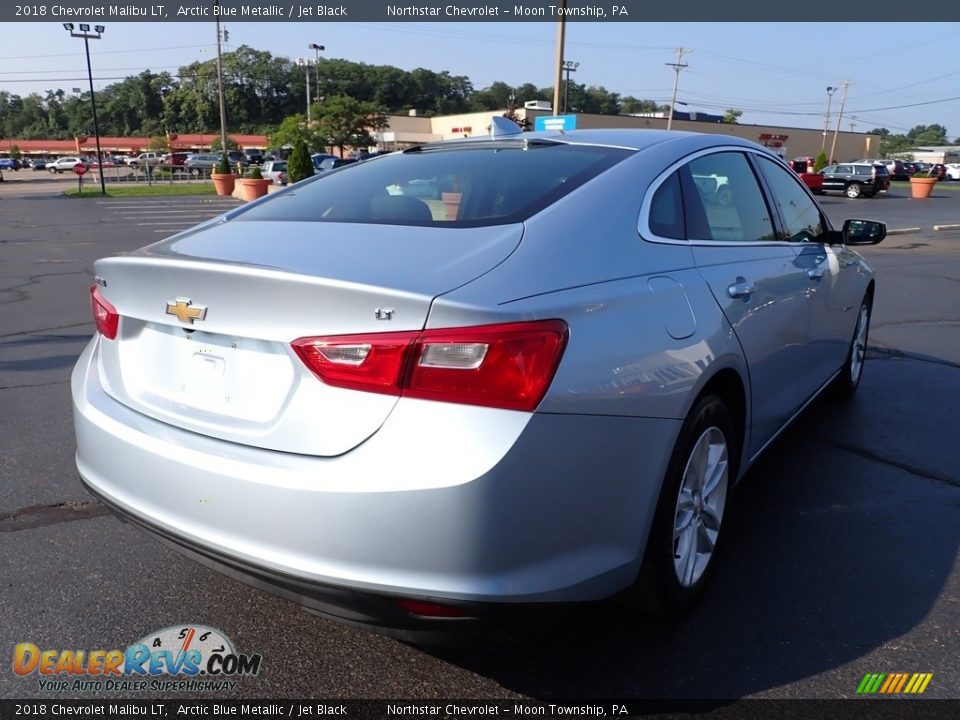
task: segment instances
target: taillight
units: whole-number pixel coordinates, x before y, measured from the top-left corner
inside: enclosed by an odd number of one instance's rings
[[[100,294],[97,286],[93,285],[90,289],[90,295],[91,309],[98,332],[106,338],[112,340],[116,338],[118,330],[119,320],[119,315],[116,309]]]
[[[472,617],[467,611],[454,606],[431,602],[415,600],[404,598],[395,598],[395,603],[408,612],[417,615],[427,617],[441,618]]]
[[[549,320],[410,332],[302,338],[292,344],[295,351],[311,371],[329,385],[371,392],[532,412],[540,402],[555,374],[566,343],[568,332],[566,322]]]

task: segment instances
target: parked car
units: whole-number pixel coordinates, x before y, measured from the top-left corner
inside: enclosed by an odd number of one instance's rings
[[[242,151],[236,150],[228,151],[227,156],[231,166],[235,168],[239,165],[240,167],[245,168],[250,164],[247,156]]]
[[[72,172],[74,167],[79,164],[86,164],[78,157],[66,157],[64,158],[60,158],[54,161],[46,163],[45,167],[50,173],[57,174],[64,172]]]
[[[262,150],[255,148],[247,148],[243,150],[246,161],[250,164],[261,164],[265,160]]]
[[[39,159],[34,160],[30,161],[30,165],[33,171],[44,170],[46,169],[47,161]]]
[[[815,194],[822,194],[823,190],[823,177],[822,173],[812,171],[816,160],[813,158],[798,158],[791,162],[789,167],[797,173],[803,183]]]
[[[218,163],[220,158],[220,154],[193,154],[184,161],[184,167],[189,170],[191,174],[197,176],[203,173],[204,170],[212,170]]]
[[[841,192],[851,198],[872,197],[881,191],[889,189],[890,177],[885,165],[860,163],[845,163],[829,166],[823,169],[823,192]]]
[[[946,170],[946,174],[945,179],[950,180],[960,180],[960,163],[947,163],[945,166]]]
[[[318,171],[323,172],[359,162],[359,160],[355,158],[347,158],[329,157],[324,159],[318,164],[315,163],[315,167]]]
[[[947,171],[946,166],[941,163],[933,163],[928,170],[930,176],[935,177],[939,181],[946,179]]]
[[[315,154],[311,155],[311,160],[314,166],[315,170],[320,170],[322,162],[329,159],[336,159],[336,156],[328,154],[320,153]]]
[[[278,185],[287,185],[287,161],[265,161],[261,167],[261,173],[264,178],[268,178]]]
[[[189,153],[183,152],[176,152],[174,153],[167,153],[162,156],[162,164],[172,166],[183,166],[190,155]]]
[[[621,597],[629,604],[674,614],[692,606],[716,567],[714,549],[728,531],[733,487],[773,439],[823,390],[854,394],[862,375],[875,287],[873,271],[852,246],[881,242],[885,224],[856,218],[837,230],[793,171],[758,144],[726,135],[622,129],[523,134],[494,117],[494,137],[430,144],[318,177],[141,250],[97,261],[90,301],[97,330],[71,375],[77,466],[84,483],[105,505],[210,566],[283,594],[320,613],[404,635],[474,629],[509,606]],[[389,193],[414,183],[459,189],[442,200]],[[717,204],[693,178],[725,178],[730,202]],[[769,525],[751,529],[762,546]]]
[[[163,160],[163,153],[155,152],[154,151],[141,153],[135,157],[129,158],[125,161],[128,166],[136,167],[141,166],[156,166],[162,164]]]
[[[0,158],[0,170],[10,170],[19,171],[21,167],[21,164],[19,160],[14,158]]]

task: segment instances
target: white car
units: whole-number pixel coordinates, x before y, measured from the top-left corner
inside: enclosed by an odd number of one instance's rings
[[[960,163],[950,163],[945,165],[946,170],[946,174],[945,179],[950,180],[960,180]]]
[[[261,173],[263,177],[272,180],[273,183],[279,185],[286,185],[288,181],[287,168],[287,161],[265,161],[261,167]]]
[[[67,171],[72,171],[77,164],[82,164],[86,165],[79,157],[64,157],[47,163],[45,167],[49,172],[57,174]]]

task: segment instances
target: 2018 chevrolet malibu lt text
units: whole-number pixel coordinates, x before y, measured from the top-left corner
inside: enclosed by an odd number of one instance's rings
[[[835,230],[806,187],[783,162],[758,145],[726,136],[654,131],[587,131],[516,135],[496,119],[492,137],[430,144],[334,170],[138,251],[98,261],[91,299],[97,330],[71,377],[79,471],[87,487],[114,510],[203,562],[331,616],[412,637],[479,624],[505,606],[598,600],[619,594],[638,607],[669,614],[690,607],[709,579],[724,531],[730,490],[769,443],[826,387],[852,393],[860,382],[875,287],[872,269],[850,246],[879,243],[887,233],[883,223],[851,219]]]

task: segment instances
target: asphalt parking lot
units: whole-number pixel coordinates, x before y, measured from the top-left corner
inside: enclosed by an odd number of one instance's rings
[[[751,471],[735,493],[727,543],[710,593],[690,616],[672,623],[638,620],[610,603],[574,608],[531,623],[514,643],[437,649],[416,647],[306,614],[297,607],[187,561],[106,512],[82,489],[74,467],[68,374],[93,331],[87,294],[96,257],[138,247],[233,205],[211,198],[76,200],[45,191],[23,192],[9,182],[0,188],[0,539],[0,601],[4,609],[0,646],[8,654],[16,643],[31,642],[43,648],[121,648],[163,627],[194,622],[223,630],[241,651],[263,654],[263,671],[222,697],[420,698],[850,698],[866,672],[933,672],[926,697],[960,698],[960,450],[957,421],[960,381],[960,230],[933,231],[933,225],[960,222],[960,192],[941,192],[929,202],[910,201],[900,189],[866,201],[827,196],[822,203],[832,219],[868,217],[887,221],[892,228],[921,228],[862,251],[880,276],[869,358],[859,396],[851,404],[827,398],[817,401]],[[0,670],[0,698],[52,697],[31,677],[14,676],[8,655]],[[105,696],[145,699],[150,693],[102,692]]]

